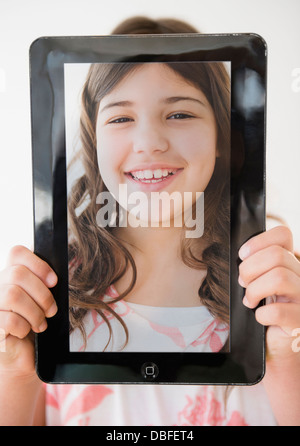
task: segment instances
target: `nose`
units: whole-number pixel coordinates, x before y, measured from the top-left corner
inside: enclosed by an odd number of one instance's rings
[[[165,130],[158,125],[154,125],[150,122],[143,122],[136,127],[133,142],[133,151],[136,153],[143,153],[164,152],[168,150],[169,144]]]

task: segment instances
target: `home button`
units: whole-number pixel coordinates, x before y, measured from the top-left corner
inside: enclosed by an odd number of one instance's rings
[[[159,370],[156,364],[151,362],[147,362],[142,365],[141,370],[142,375],[145,380],[151,381],[156,379],[159,373]]]

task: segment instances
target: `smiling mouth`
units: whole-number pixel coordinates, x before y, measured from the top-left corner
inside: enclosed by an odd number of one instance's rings
[[[165,181],[177,173],[180,169],[174,168],[176,169],[158,169],[152,170],[150,169],[133,171],[125,173],[125,174],[129,176],[136,181],[143,183],[149,183],[153,184]]]

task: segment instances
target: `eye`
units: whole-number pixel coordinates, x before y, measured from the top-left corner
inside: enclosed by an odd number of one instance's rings
[[[120,124],[130,122],[134,121],[132,120],[134,119],[127,117],[120,117],[118,118],[113,119],[109,121],[108,120],[108,124]]]
[[[175,113],[169,116],[167,119],[174,119],[178,120],[194,118],[194,116],[190,114],[186,113],[182,113],[178,112],[176,113]]]

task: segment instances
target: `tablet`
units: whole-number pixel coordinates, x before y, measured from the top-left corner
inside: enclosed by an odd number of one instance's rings
[[[34,196],[34,252],[48,262],[58,275],[58,283],[53,292],[58,308],[57,315],[48,320],[48,330],[36,336],[36,366],[39,377],[48,383],[98,383],[251,385],[263,379],[265,363],[265,328],[256,322],[254,312],[242,304],[244,290],[238,283],[239,247],[250,238],[265,230],[266,43],[260,36],[253,34],[172,34],[166,35],[144,35],[73,37],[42,37],[32,43],[30,50],[33,184]]]

